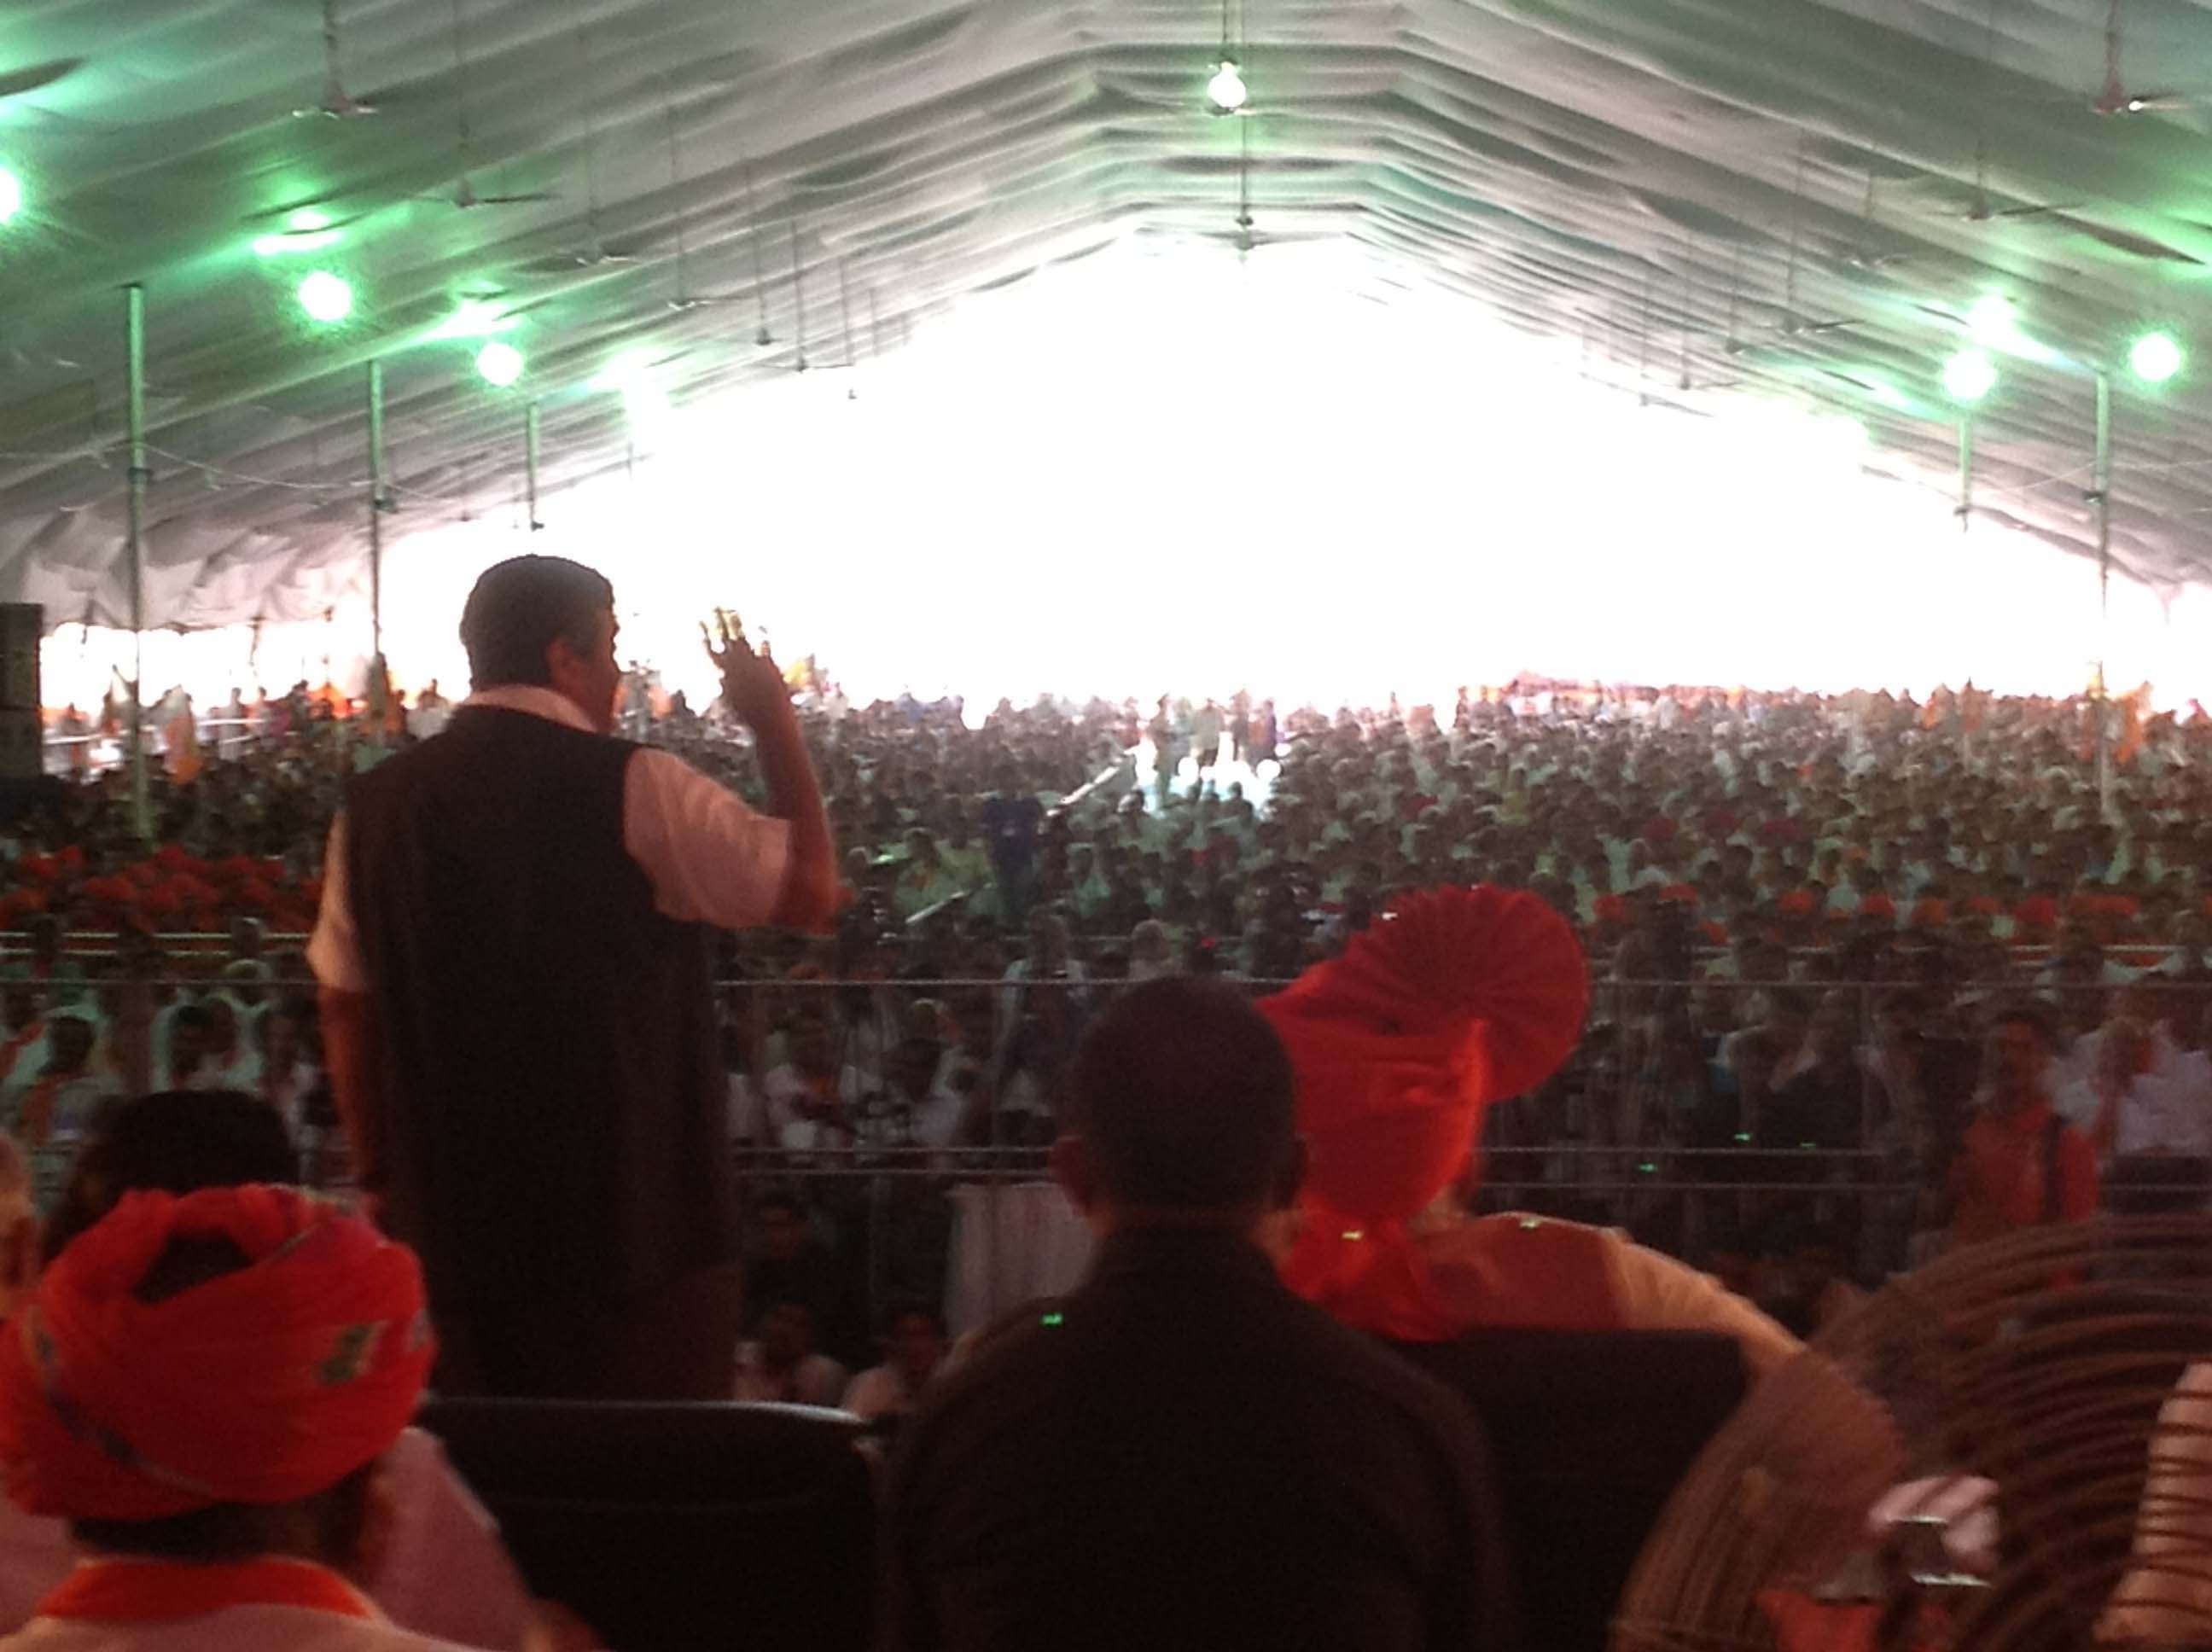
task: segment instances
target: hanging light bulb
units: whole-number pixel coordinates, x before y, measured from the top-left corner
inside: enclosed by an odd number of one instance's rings
[[[1248,88],[1236,62],[1224,55],[1208,84],[1208,94],[1216,112],[1225,114],[1237,112],[1243,106],[1248,96]]]
[[[2160,384],[2174,376],[2183,366],[2184,354],[2179,343],[2170,333],[2153,331],[2136,338],[2130,349],[2129,357],[2130,369],[2138,379],[2148,384]]]
[[[345,319],[352,311],[355,297],[348,282],[330,271],[318,270],[307,276],[295,289],[299,303],[311,319],[320,323],[333,323]]]
[[[13,218],[21,207],[24,197],[23,186],[17,174],[3,167],[0,167],[0,223],[4,223]]]
[[[1946,362],[1942,374],[1942,383],[1947,394],[1960,404],[1978,403],[1994,388],[1997,379],[1996,367],[1986,353],[1975,348],[1959,351]]]
[[[482,347],[475,359],[476,369],[486,381],[495,387],[506,388],[515,383],[524,371],[525,359],[520,350],[512,344],[495,340]]]

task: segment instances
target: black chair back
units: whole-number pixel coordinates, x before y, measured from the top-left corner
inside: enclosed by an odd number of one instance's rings
[[[775,1405],[434,1400],[418,1421],[443,1442],[454,1465],[490,1511],[533,1593],[572,1607],[620,1652],[661,1652],[750,1644],[804,1647],[813,1652],[861,1652],[871,1643],[875,1571],[872,1479],[855,1445],[861,1424],[840,1412]]]
[[[1500,1501],[1526,1609],[1530,1643],[1562,1652],[1604,1652],[1626,1581],[1669,1498],[1711,1438],[1730,1417],[1747,1390],[1745,1370],[1735,1342],[1720,1334],[1640,1332],[1593,1333],[1498,1329],[1476,1332],[1452,1343],[1392,1345],[1399,1352],[1462,1394],[1485,1424],[1494,1457]]]

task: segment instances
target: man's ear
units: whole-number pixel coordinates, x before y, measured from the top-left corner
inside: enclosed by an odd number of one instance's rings
[[[1053,1178],[1079,1212],[1088,1217],[1098,1200],[1100,1192],[1097,1164],[1087,1141],[1079,1134],[1069,1133],[1058,1136],[1050,1151],[1049,1163]]]

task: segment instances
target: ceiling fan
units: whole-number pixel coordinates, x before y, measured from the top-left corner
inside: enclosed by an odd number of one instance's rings
[[[325,74],[320,100],[315,105],[293,109],[294,118],[321,118],[347,119],[374,115],[378,111],[376,104],[353,97],[343,86],[339,71],[340,37],[336,0],[322,0],[322,33]]]
[[[2188,107],[2212,101],[2212,94],[2180,93],[2172,91],[2137,91],[2128,88],[2122,72],[2124,0],[2111,0],[2105,34],[2105,70],[2102,85],[2089,108],[2100,116],[2115,117]]]
[[[670,310],[679,313],[737,301],[738,295],[696,294],[689,284],[688,211],[681,161],[678,124],[673,103],[665,106],[671,191],[676,203],[675,218],[674,295],[666,301]],[[793,249],[796,260],[796,230],[793,227]]]
[[[531,273],[552,274],[640,262],[641,253],[608,247],[600,232],[598,166],[599,155],[599,131],[592,104],[586,100],[586,243],[580,250],[539,258],[523,266]],[[579,49],[588,67],[587,31],[579,31]]]
[[[559,198],[552,193],[539,191],[501,192],[481,195],[474,186],[470,173],[471,130],[466,91],[470,71],[465,44],[463,0],[453,0],[458,181],[451,196],[430,196],[418,198],[444,201],[459,210],[538,203]]]

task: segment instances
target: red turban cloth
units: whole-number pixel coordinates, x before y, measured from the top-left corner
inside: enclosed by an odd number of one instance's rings
[[[1594,916],[1601,922],[1621,923],[1628,921],[1630,914],[1628,903],[1626,898],[1617,894],[1609,894],[1596,898],[1593,904]]]
[[[2033,896],[2023,900],[2015,907],[2013,915],[2016,926],[2030,928],[2047,928],[2056,924],[2058,915],[2057,903],[2051,897],[2045,896]]]
[[[1697,889],[1692,884],[1677,883],[1666,885],[1662,888],[1658,897],[1662,903],[1695,903],[1698,897]]]
[[[1387,1335],[1416,1339],[1449,1333],[1406,1227],[1468,1164],[1486,1106],[1540,1084],[1573,1050],[1589,1002],[1586,964],[1571,926],[1535,896],[1486,887],[1442,889],[1411,896],[1351,942],[1344,956],[1309,969],[1290,988],[1258,1003],[1284,1042],[1298,1078],[1298,1121],[1311,1157],[1301,1200],[1304,1229],[1283,1272],[1291,1288],[1352,1324]]]
[[[277,1505],[318,1494],[387,1451],[414,1414],[434,1354],[419,1266],[412,1252],[295,1189],[250,1185],[190,1193],[133,1193],[66,1248],[42,1279],[33,1303],[0,1333],[0,1461],[10,1498],[26,1512],[75,1519],[153,1521],[226,1502]],[[141,1302],[133,1291],[173,1239],[227,1237],[251,1263],[157,1303]]]
[[[1860,903],[1857,911],[1862,917],[1887,920],[1893,920],[1896,915],[1896,908],[1893,901],[1887,896],[1879,893],[1867,896]]]
[[[1784,893],[1777,902],[1778,911],[1785,916],[1810,917],[1814,913],[1815,901],[1811,890],[1797,890]]]
[[[1671,841],[1679,832],[1678,823],[1669,817],[1656,817],[1645,823],[1641,830],[1640,836],[1648,842],[1662,843]]]
[[[1911,915],[1911,923],[1917,927],[1939,927],[1948,921],[1950,910],[1948,902],[1939,897],[1924,897],[1916,903]]]

